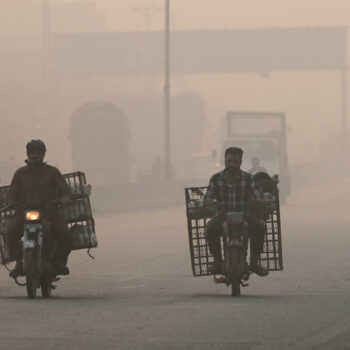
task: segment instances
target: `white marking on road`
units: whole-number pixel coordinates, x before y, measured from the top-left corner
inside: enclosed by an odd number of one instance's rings
[[[143,285],[132,285],[130,286],[123,286],[116,288],[119,289],[126,289],[137,288],[141,288],[145,286]]]

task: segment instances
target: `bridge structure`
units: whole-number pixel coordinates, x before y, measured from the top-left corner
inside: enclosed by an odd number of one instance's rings
[[[347,27],[338,27],[274,28],[256,29],[208,30],[172,31],[170,37],[170,68],[171,74],[216,74],[254,72],[267,78],[274,72],[299,71],[341,71],[341,116],[340,121],[342,133],[342,141],[344,154],[346,149],[347,139]],[[55,35],[56,65],[57,72],[63,77],[80,76],[107,76],[164,75],[166,61],[163,53],[165,44],[163,31],[152,32],[118,32],[75,34],[61,34]]]

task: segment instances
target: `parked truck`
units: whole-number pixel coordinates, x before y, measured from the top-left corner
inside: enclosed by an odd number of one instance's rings
[[[235,146],[242,148],[244,152],[242,167],[243,170],[248,171],[252,168],[252,164],[253,158],[258,159],[260,167],[265,169],[271,175],[279,175],[280,200],[283,203],[290,192],[290,177],[288,167],[288,163],[286,137],[286,119],[284,113],[268,112],[236,111],[228,111],[224,125],[225,132],[222,144],[222,153],[221,160],[223,163],[224,151],[229,147]]]

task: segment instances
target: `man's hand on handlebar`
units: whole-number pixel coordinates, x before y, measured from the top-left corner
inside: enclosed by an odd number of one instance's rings
[[[214,202],[210,200],[206,199],[204,199],[203,197],[199,199],[194,202],[195,203],[195,207],[198,208],[212,205],[213,203],[214,205]]]

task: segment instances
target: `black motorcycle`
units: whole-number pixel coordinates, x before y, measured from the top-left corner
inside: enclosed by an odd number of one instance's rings
[[[24,216],[23,235],[23,276],[25,276],[26,282],[25,284],[20,283],[17,279],[17,276],[13,277],[16,283],[23,286],[26,285],[28,299],[37,297],[37,289],[40,288],[43,297],[50,297],[52,292],[55,287],[53,283],[60,280],[52,266],[53,259],[57,246],[57,241],[51,236],[50,228],[44,232],[44,215],[46,211],[55,208],[59,209],[62,205],[58,198],[43,205],[40,201],[34,200],[28,202],[22,207]],[[0,212],[4,213],[12,211],[20,205],[17,202],[0,209]]]

